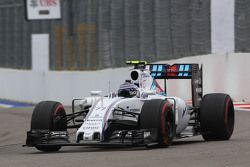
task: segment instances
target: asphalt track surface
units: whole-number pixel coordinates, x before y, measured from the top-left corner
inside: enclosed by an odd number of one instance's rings
[[[143,147],[137,148],[105,148],[83,147],[64,147],[59,152],[53,153],[44,153],[39,151],[34,148],[24,147],[21,146],[25,143],[26,133],[30,126],[31,113],[33,108],[29,107],[30,108],[0,108],[0,167],[42,167],[46,166],[61,167],[79,166],[86,167],[134,167],[138,166],[147,167],[167,167],[165,166],[178,167],[182,166],[189,167],[225,167],[237,167],[250,167],[250,111],[236,111],[236,119],[235,130],[231,140],[227,141],[211,142],[206,142],[199,136],[175,141],[169,148],[153,149],[147,149]]]

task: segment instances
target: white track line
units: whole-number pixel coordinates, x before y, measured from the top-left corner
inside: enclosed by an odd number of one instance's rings
[[[14,105],[1,104],[0,103],[0,107],[3,108],[12,108],[13,106]]]

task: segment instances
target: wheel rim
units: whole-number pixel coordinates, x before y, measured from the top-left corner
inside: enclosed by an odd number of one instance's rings
[[[232,134],[234,126],[234,109],[232,101],[230,98],[228,98],[226,99],[225,112],[225,120],[224,120],[227,133],[230,135]]]
[[[163,107],[162,111],[161,120],[161,128],[162,142],[164,145],[168,145],[171,141],[173,134],[173,120],[172,115],[170,110],[167,110],[168,106],[168,103],[166,102]]]
[[[166,120],[167,124],[168,136],[171,140],[173,137],[173,127],[174,129],[173,123],[173,119],[172,115],[170,111],[168,111],[167,122]]]
[[[52,125],[53,130],[66,130],[66,126],[64,121],[63,118],[65,116],[65,112],[64,107],[60,104],[56,106],[54,111],[53,114]]]

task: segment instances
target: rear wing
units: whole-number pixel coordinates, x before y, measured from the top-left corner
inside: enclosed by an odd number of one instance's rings
[[[164,88],[166,93],[166,80],[169,79],[189,79],[191,80],[191,84],[192,98],[193,107],[199,107],[203,94],[202,72],[202,65],[196,64],[184,64],[186,63],[180,64],[172,64],[174,65],[166,64],[150,64],[145,61],[127,61],[126,64],[129,64],[134,65],[134,69],[149,70],[151,75],[154,79],[164,79]]]
[[[197,69],[199,65],[197,64],[175,64],[171,65],[167,64],[149,64],[144,67],[150,71],[152,77],[156,79],[191,79],[194,74],[193,74]]]

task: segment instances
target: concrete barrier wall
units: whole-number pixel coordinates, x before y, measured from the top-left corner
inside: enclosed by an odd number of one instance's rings
[[[88,96],[91,90],[102,90],[104,95],[111,91],[116,91],[120,84],[129,77],[128,72],[129,68],[117,68],[115,69],[107,69],[98,71],[80,72],[52,72],[26,71],[20,70],[0,69],[0,98],[36,103],[42,100],[56,100],[61,102],[66,105],[70,105],[72,98],[76,98]],[[240,54],[221,55],[210,55],[190,57],[168,61],[163,61],[160,63],[203,63],[203,77],[204,93],[222,92],[230,94],[235,100],[241,100],[250,101],[250,90],[248,87],[250,84],[250,75],[248,70],[250,59],[250,54]],[[172,80],[168,82],[168,96],[179,96],[185,99],[190,99],[191,97],[189,80]]]
[[[236,54],[224,54],[220,55],[216,54],[204,56],[198,56],[189,58],[185,58],[171,61],[167,61],[170,63],[176,62],[180,63],[182,62],[197,63],[203,64],[203,86],[204,94],[211,93],[221,92],[230,94],[234,100],[239,101],[243,100],[250,101],[250,91],[249,87],[250,83],[249,65],[250,59],[250,53],[241,54],[243,53],[238,53]],[[176,89],[170,89],[171,93],[181,96],[185,99],[187,99],[191,96],[189,92],[189,87],[186,87],[186,80],[181,82],[174,82],[171,86]]]

